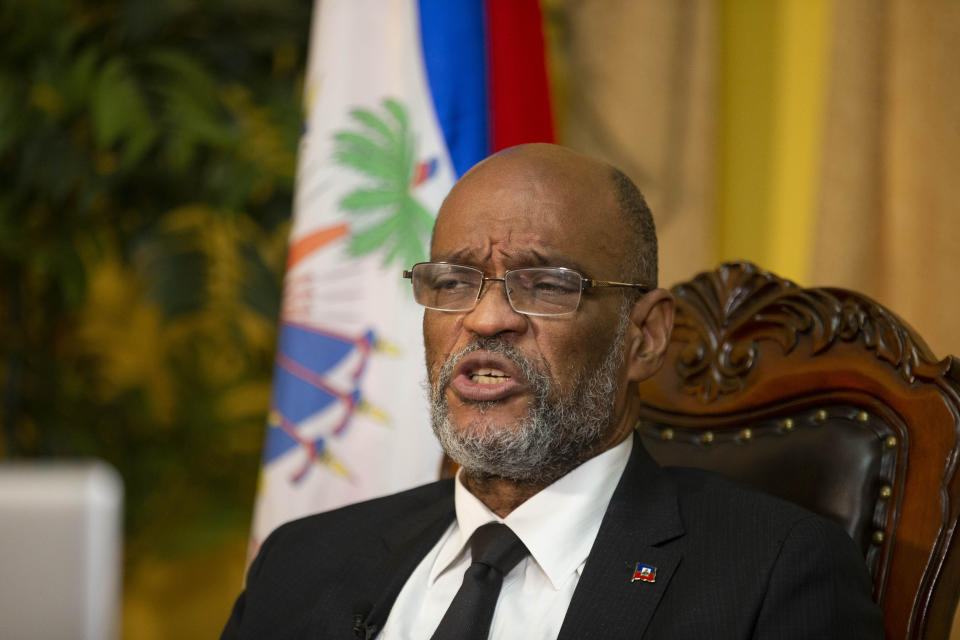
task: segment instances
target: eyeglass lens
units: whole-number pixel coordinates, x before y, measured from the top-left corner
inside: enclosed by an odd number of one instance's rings
[[[507,274],[506,285],[510,300],[517,312],[545,315],[558,315],[576,311],[580,298],[582,279],[580,275],[572,271],[554,268],[528,268],[511,271]]]
[[[538,268],[513,269],[506,274],[505,282],[508,298],[513,308],[520,313],[543,315],[559,315],[574,312],[579,304],[582,283],[582,277],[574,271],[557,268]],[[477,302],[484,279],[482,272],[470,267],[437,263],[422,263],[414,266],[412,277],[415,298],[419,304],[434,309],[450,311],[464,311],[472,309]]]

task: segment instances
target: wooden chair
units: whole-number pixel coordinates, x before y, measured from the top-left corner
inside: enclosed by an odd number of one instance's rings
[[[863,295],[841,289],[801,288],[747,262],[728,263],[672,288],[679,310],[666,364],[657,376],[639,385],[645,405],[640,433],[650,453],[663,464],[710,468],[839,521],[860,545],[874,581],[874,597],[883,606],[888,638],[948,638],[960,590],[960,559],[955,542],[960,500],[960,477],[957,473],[960,426],[960,360],[952,357],[937,361],[919,336],[893,313]]]

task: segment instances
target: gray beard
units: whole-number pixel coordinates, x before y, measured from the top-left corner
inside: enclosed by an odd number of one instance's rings
[[[573,378],[572,391],[565,393],[558,388],[547,363],[537,364],[526,358],[509,343],[497,338],[480,338],[459,352],[450,356],[431,381],[431,420],[433,430],[446,454],[459,464],[470,477],[478,479],[497,477],[520,483],[548,485],[597,453],[594,448],[608,433],[611,426],[617,388],[617,374],[623,362],[623,346],[628,318],[624,313],[611,345],[599,364],[591,370],[584,366]],[[479,350],[501,354],[514,362],[532,389],[533,399],[527,415],[510,424],[501,424],[483,417],[484,410],[495,405],[495,401],[475,403],[482,415],[471,424],[456,428],[450,420],[445,393],[457,365],[465,355]]]

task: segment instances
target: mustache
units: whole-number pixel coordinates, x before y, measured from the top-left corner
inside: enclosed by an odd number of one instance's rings
[[[468,355],[477,351],[484,351],[504,356],[514,364],[529,384],[536,389],[541,387],[545,384],[549,384],[551,373],[549,366],[545,361],[535,361],[524,355],[513,345],[504,338],[492,337],[477,337],[461,350],[448,356],[432,381],[433,395],[440,394],[448,387],[452,380],[453,374],[461,360]]]

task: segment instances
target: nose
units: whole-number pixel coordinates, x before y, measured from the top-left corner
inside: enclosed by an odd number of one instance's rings
[[[492,336],[507,332],[524,332],[527,327],[527,317],[515,311],[510,304],[506,294],[505,285],[502,281],[489,279],[485,281],[476,305],[472,310],[466,313],[463,322],[464,328],[480,336]]]

